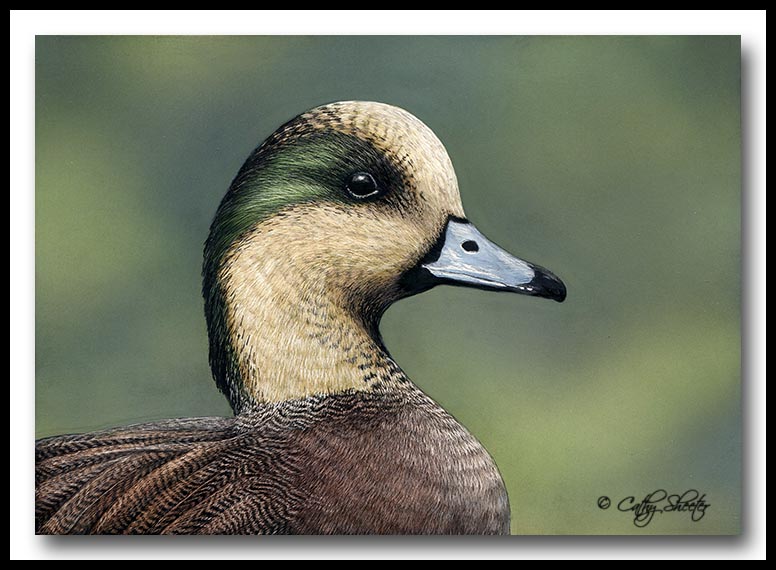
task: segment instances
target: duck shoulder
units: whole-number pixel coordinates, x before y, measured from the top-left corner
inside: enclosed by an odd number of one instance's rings
[[[509,508],[506,492],[493,460],[471,434],[423,393],[391,395],[357,392],[264,405],[233,418],[200,418],[149,423],[89,434],[53,437],[36,442],[36,532],[43,534],[497,534],[509,532]]]

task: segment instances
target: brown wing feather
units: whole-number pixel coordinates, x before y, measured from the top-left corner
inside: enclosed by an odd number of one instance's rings
[[[278,533],[287,523],[279,518],[284,510],[271,504],[285,493],[278,488],[284,478],[271,474],[284,464],[276,456],[271,435],[257,439],[254,435],[235,429],[233,420],[205,418],[194,420],[177,420],[124,428],[86,435],[57,437],[40,440],[36,445],[36,531],[42,534],[191,533]],[[272,484],[260,484],[268,475]]]

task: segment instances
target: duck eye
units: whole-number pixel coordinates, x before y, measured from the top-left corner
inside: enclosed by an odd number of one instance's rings
[[[353,197],[361,199],[374,195],[378,192],[378,187],[376,182],[371,174],[364,172],[356,172],[349,176],[346,182],[345,187],[348,193]]]

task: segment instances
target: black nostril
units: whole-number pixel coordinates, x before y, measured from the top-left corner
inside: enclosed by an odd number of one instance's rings
[[[480,249],[478,245],[475,241],[471,240],[467,240],[462,243],[461,246],[465,251],[472,253],[476,252]]]

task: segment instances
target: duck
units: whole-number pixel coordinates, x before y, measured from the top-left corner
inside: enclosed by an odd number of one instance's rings
[[[37,440],[36,445],[36,534],[395,534],[493,535],[510,533],[510,506],[504,482],[491,455],[467,429],[408,378],[386,349],[379,330],[380,317],[392,303],[443,284],[528,295],[563,302],[566,285],[547,269],[514,256],[485,237],[464,215],[455,172],[445,147],[429,127],[407,111],[383,102],[343,101],[312,108],[282,125],[248,156],[219,205],[204,246],[203,292],[212,376],[234,411],[233,417],[180,418]]]

